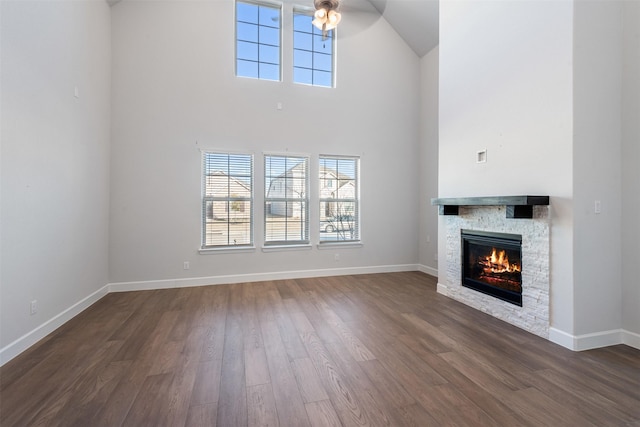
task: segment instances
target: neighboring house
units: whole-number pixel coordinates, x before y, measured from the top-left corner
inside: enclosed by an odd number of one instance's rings
[[[244,221],[250,218],[251,210],[251,189],[249,184],[228,175],[221,171],[213,171],[210,175],[206,177],[206,192],[205,196],[214,198],[211,202],[207,204],[207,219],[220,220],[234,222]],[[233,200],[234,198],[245,199],[250,200]],[[228,198],[231,200],[219,200]]]
[[[320,220],[323,221],[341,215],[354,215],[353,208],[353,203],[348,202],[356,199],[356,192],[355,183],[353,179],[343,174],[339,174],[334,170],[328,168],[320,169],[320,181],[321,185],[320,192],[321,207]],[[322,201],[329,199],[345,199],[345,202],[337,201]]]
[[[291,168],[271,181],[266,199],[271,200],[268,210],[271,215],[299,218],[304,210],[302,202],[305,198],[305,165],[301,163]],[[344,199],[349,200],[344,202],[336,201],[323,202],[325,207],[321,211],[321,221],[340,215],[353,214],[353,204],[348,202],[355,199],[356,190],[354,180],[329,168],[320,170],[320,200],[327,199]]]
[[[307,190],[306,185],[306,163],[301,163],[284,172],[284,173],[271,180],[267,194],[267,199],[269,204],[267,212],[273,215],[294,218],[300,218],[305,211],[304,202]]]

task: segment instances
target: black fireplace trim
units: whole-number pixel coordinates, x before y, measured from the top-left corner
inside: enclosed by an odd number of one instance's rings
[[[545,205],[549,205],[549,196],[517,195],[519,196],[499,196],[477,197],[449,198],[435,198],[431,199],[431,205],[439,205],[439,215],[458,215],[459,206],[506,206],[506,218],[518,218],[533,219],[533,206]]]
[[[514,234],[491,232],[487,232],[475,230],[460,229],[461,245],[461,260],[464,259],[465,244],[473,241],[475,237],[481,238],[483,243],[490,241],[503,246],[513,246],[514,248],[522,243],[522,235]],[[461,286],[466,287],[516,305],[522,307],[522,294],[517,292],[507,290],[492,286],[466,276],[465,271],[464,262],[462,262],[461,275]]]

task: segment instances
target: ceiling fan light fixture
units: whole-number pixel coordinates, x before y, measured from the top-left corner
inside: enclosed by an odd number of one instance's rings
[[[331,23],[333,22],[327,22],[325,25],[324,29],[327,31],[333,30],[334,29],[337,27],[337,22]]]
[[[322,8],[317,10],[314,14],[314,18],[315,18],[312,22],[313,25],[317,28],[322,31],[324,28],[323,28],[327,21],[327,11]]]
[[[328,19],[328,23],[332,25],[334,29],[337,26],[341,19],[341,14],[337,12],[334,10],[330,10],[327,15]]]
[[[336,28],[341,19],[341,14],[336,11],[340,5],[339,0],[314,0],[314,6],[316,10],[314,14],[315,19],[311,22],[315,27],[322,31],[323,36],[323,40],[327,38],[327,32]]]
[[[316,10],[323,9],[326,11],[335,10],[337,10],[340,4],[340,0],[314,0],[314,7]]]

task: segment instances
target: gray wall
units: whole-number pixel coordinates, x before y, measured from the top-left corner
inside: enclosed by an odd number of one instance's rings
[[[378,266],[416,265],[418,261],[419,118],[420,86],[419,59],[384,20],[370,21],[371,14],[348,14],[339,25],[336,89],[295,85],[291,82],[292,66],[291,4],[285,3],[283,18],[283,83],[234,77],[234,34],[233,1],[159,2],[129,1],[116,4],[112,9],[113,59],[113,118],[110,244],[110,279],[112,283],[223,276]],[[308,154],[312,156],[312,176],[317,173],[317,154],[361,155],[362,247],[327,251],[316,249],[278,252],[262,252],[262,215],[256,215],[256,251],[200,255],[200,148],[247,151],[256,155],[256,212],[260,212],[263,195],[262,152]],[[311,203],[311,242],[318,243],[317,203]],[[190,261],[190,271],[183,270],[183,261]],[[311,197],[319,191],[312,185]],[[333,260],[337,251],[341,260]]]
[[[419,244],[420,264],[425,271],[433,275],[438,275],[437,251],[438,247],[438,208],[430,203],[431,199],[438,197],[438,86],[439,48],[436,47],[421,58],[421,87],[420,132],[420,186],[419,190],[420,204],[420,223]]]
[[[622,276],[623,284],[622,293],[623,329],[635,333],[635,347],[640,346],[640,280],[638,280],[638,260],[640,260],[640,105],[640,81],[638,77],[640,73],[640,2],[624,1],[623,12],[623,56],[622,79],[622,223]]]
[[[1,180],[2,201],[1,214],[1,281],[0,350],[108,284],[108,247],[110,104],[110,13],[107,3],[95,1],[26,2],[1,1],[2,100],[1,133],[2,147]],[[38,314],[30,315],[31,300],[38,300]],[[76,86],[79,97],[74,96]]]
[[[621,328],[621,220],[621,90],[622,42],[621,2],[574,2],[574,47],[573,66],[574,88],[573,99],[574,119],[573,153],[574,159],[574,243],[573,264],[574,268],[575,336],[613,330]],[[595,200],[601,201],[601,214],[595,214]]]

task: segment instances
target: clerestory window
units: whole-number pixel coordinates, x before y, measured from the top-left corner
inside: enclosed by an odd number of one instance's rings
[[[293,21],[293,78],[295,83],[305,84],[317,86],[334,87],[334,62],[335,30],[328,31],[326,38],[322,36],[322,31],[312,25],[312,12],[294,8]]]
[[[236,76],[279,81],[281,77],[281,6],[261,2],[241,1],[236,1]]]

